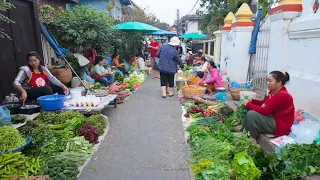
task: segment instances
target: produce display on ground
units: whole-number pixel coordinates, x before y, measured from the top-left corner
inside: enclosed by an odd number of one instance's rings
[[[82,166],[93,153],[93,145],[98,143],[99,135],[103,135],[106,125],[104,116],[100,115],[94,115],[87,117],[76,111],[65,111],[60,113],[48,112],[43,111],[34,121],[27,121],[26,125],[16,129],[10,126],[0,126],[0,180],[5,179],[25,179],[29,180],[46,179],[56,180],[69,179],[67,180],[77,179],[79,172],[79,167]],[[31,143],[18,152],[3,154],[5,152],[9,152],[26,144],[26,138],[23,136],[28,136],[32,139]]]
[[[187,126],[186,130],[189,135],[188,142],[190,145],[190,154],[189,163],[196,180],[225,180],[229,179],[244,180],[256,180],[260,179],[264,180],[277,179],[285,180],[302,179],[307,176],[320,174],[320,144],[288,145],[280,149],[277,153],[270,155],[265,154],[260,147],[249,139],[246,134],[238,131],[236,127],[240,125],[247,111],[244,106],[238,107],[236,112],[224,104],[218,104],[214,106],[208,106],[197,102],[189,101],[184,103],[184,108],[187,112],[184,116],[191,119],[191,124]]]

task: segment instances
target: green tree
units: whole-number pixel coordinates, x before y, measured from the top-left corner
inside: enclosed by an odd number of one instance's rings
[[[1,12],[5,12],[11,8],[15,6],[11,3],[5,1],[7,0],[0,0],[0,20],[0,24],[4,22],[7,23],[15,23],[7,17],[1,13]],[[3,28],[0,28],[0,38],[9,38],[10,40],[10,37],[5,33]]]
[[[115,37],[116,31],[112,27],[114,24],[114,20],[101,11],[95,11],[93,7],[81,6],[75,6],[70,10],[62,11],[58,11],[55,16],[53,20],[49,20],[45,21],[45,23],[53,34],[58,40],[62,47],[64,47],[73,52],[78,52],[82,48],[91,47],[95,48],[100,55],[109,55],[113,53],[116,36]]]

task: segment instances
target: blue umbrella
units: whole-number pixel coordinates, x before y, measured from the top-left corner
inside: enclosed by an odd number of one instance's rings
[[[177,34],[169,31],[161,30],[160,31],[152,32],[153,33],[148,33],[148,35],[159,35],[162,36],[160,35],[169,36],[174,36]]]
[[[256,16],[254,29],[252,35],[252,37],[249,49],[249,54],[255,54],[256,52],[256,47],[258,34],[260,27],[260,23],[262,16],[262,9],[261,6],[258,10],[257,16]]]
[[[68,51],[65,49],[60,47],[58,43],[51,33],[46,29],[42,22],[40,22],[40,26],[41,30],[42,33],[49,43],[52,48],[54,49],[55,53],[58,58],[63,57],[67,54]]]

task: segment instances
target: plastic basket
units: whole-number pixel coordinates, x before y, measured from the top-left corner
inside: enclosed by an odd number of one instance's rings
[[[59,110],[63,108],[64,108],[64,102],[65,96],[63,95],[45,95],[47,96],[42,96],[36,99],[39,101],[39,102],[41,109],[46,111]]]
[[[25,140],[26,138],[26,143],[23,145],[17,148],[10,151],[0,153],[0,156],[2,154],[6,154],[18,152],[20,151],[31,143],[32,139],[32,138],[28,136],[24,136]]]

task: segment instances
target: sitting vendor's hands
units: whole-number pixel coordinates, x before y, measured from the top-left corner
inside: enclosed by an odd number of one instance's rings
[[[20,100],[24,102],[27,98],[27,92],[25,91],[21,94],[20,99]]]
[[[249,101],[250,102],[249,100],[245,99],[242,101],[242,103],[245,107]]]
[[[61,87],[65,93],[66,92],[70,90],[65,86],[65,85],[61,85]]]

